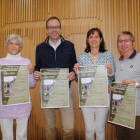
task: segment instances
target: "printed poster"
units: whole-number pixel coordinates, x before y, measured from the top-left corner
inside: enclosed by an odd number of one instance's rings
[[[110,122],[116,124],[133,129],[135,128],[135,121],[136,105],[136,89],[135,85],[124,85],[120,83],[112,82],[111,85],[113,87],[113,91],[111,91],[110,104],[109,123]]]
[[[1,71],[0,69],[1,75],[1,94],[2,104],[3,106],[7,106],[21,104],[29,103],[30,102],[29,91],[29,78],[28,69],[28,65],[1,65]]]
[[[105,66],[103,65],[97,65],[95,66],[83,66],[78,68],[78,79],[79,97],[79,107],[108,107],[108,85],[107,70]]]
[[[41,107],[44,108],[58,108],[69,107],[69,80],[67,78],[68,72],[69,74],[69,69],[65,68],[61,69],[41,69],[40,72],[42,73],[41,80]]]

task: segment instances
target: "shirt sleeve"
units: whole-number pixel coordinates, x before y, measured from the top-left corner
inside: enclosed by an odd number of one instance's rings
[[[110,76],[108,75],[109,84],[115,80],[115,64],[114,59],[112,53],[109,53],[108,57],[107,58],[107,62],[109,62],[112,66],[113,76]]]
[[[78,58],[78,63],[80,63],[80,66],[83,66],[83,62],[82,55],[81,53]]]
[[[73,68],[76,63],[77,63],[75,50],[74,45],[73,46],[72,51],[72,55],[70,61],[70,71],[69,72],[73,71]]]
[[[35,61],[36,63],[34,71],[40,71],[41,66],[40,53],[39,54],[40,50],[39,52],[39,46],[37,46],[36,49],[36,54]]]
[[[30,88],[35,86],[36,85],[36,81],[33,76],[33,72],[32,74],[29,74],[29,86]],[[32,64],[31,63],[30,59],[28,64]]]

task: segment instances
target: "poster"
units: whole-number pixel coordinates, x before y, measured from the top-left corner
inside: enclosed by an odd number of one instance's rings
[[[110,104],[109,121],[110,122],[116,124],[133,129],[135,128],[135,121],[136,105],[136,89],[135,85],[124,85],[120,83],[112,82],[111,85],[113,87],[113,91],[111,91]]]
[[[7,106],[21,104],[29,103],[30,102],[29,91],[29,78],[28,69],[28,65],[1,65],[1,71],[0,69],[1,75],[1,94],[2,104],[3,106]]]
[[[41,80],[41,107],[44,108],[58,108],[69,107],[69,80],[67,78],[68,72],[69,74],[69,69],[65,68],[61,69],[41,69],[40,72],[42,73]]]
[[[78,68],[78,78],[79,102],[79,107],[108,107],[108,87],[107,70],[105,66],[103,65],[99,65],[97,66],[89,66],[83,67],[83,66]]]

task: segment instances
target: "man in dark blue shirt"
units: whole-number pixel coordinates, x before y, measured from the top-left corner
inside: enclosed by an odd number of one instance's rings
[[[56,17],[52,17],[47,20],[46,25],[46,31],[48,35],[47,39],[36,47],[36,63],[35,67],[34,76],[35,79],[39,79],[42,74],[41,75],[40,69],[51,68],[69,68],[69,72],[68,77],[69,81],[73,80],[75,78],[75,74],[73,71],[73,67],[75,63],[77,63],[75,51],[74,46],[74,44],[69,41],[65,40],[60,34],[61,34],[61,24],[60,20]],[[74,140],[74,112],[73,107],[72,92],[70,88],[69,89],[69,107],[67,108],[60,108],[61,119],[63,126],[63,140]],[[46,126],[45,135],[46,133],[46,139],[49,140],[55,140],[55,110],[54,108],[50,109],[47,108],[43,109],[43,110]],[[69,84],[71,84],[70,81]]]

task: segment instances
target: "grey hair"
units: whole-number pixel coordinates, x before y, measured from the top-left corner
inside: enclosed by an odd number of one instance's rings
[[[120,35],[130,35],[132,43],[133,42],[135,42],[135,38],[134,38],[133,34],[128,31],[123,31],[118,34],[117,42],[118,40]]]
[[[21,49],[22,47],[23,41],[19,35],[15,34],[12,34],[8,36],[7,37],[5,41],[5,46],[8,47],[8,42],[11,40],[15,40],[15,39],[19,42],[20,46]]]

